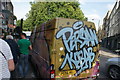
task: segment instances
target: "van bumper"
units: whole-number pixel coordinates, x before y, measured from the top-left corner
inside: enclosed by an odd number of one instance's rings
[[[79,79],[80,80],[96,80],[98,78],[99,74],[99,73],[95,75],[92,75],[92,77],[90,77]]]
[[[54,79],[57,80],[96,80],[98,78],[99,74],[99,73],[95,75],[90,76],[92,77],[82,78],[74,78],[76,77],[72,78],[61,78],[59,77]]]

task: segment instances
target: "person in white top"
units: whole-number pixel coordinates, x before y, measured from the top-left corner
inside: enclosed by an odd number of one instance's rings
[[[10,71],[13,71],[15,67],[14,64],[13,58],[9,45],[6,43],[8,42],[6,42],[0,38],[0,80],[3,79],[9,79],[10,77]]]

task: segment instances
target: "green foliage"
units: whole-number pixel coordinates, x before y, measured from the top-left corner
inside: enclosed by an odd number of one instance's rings
[[[32,30],[31,27],[32,29],[31,25],[32,26],[29,20],[30,19],[27,19],[23,21],[23,31],[28,31]],[[16,26],[20,26],[21,22],[21,20],[17,20],[16,25]]]
[[[16,25],[16,26],[20,26],[21,22],[21,20],[17,20]]]
[[[30,5],[31,3],[31,9],[27,15],[27,19],[24,21],[23,26],[24,26],[23,29],[30,29],[30,30],[34,28],[34,26],[39,25],[42,23],[43,23],[47,21],[56,17],[70,18],[73,19],[82,20],[86,20],[86,18],[80,8],[80,4],[77,2],[42,2],[32,3],[31,1]],[[19,21],[18,22],[19,24]]]

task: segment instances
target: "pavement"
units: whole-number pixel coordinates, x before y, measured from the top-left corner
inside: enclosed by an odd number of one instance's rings
[[[24,78],[36,78],[35,73],[35,72],[32,65],[30,61],[29,62],[29,70],[27,76]]]
[[[108,48],[101,47],[99,53],[99,54],[107,57],[112,57],[110,58],[115,57],[120,57],[120,55],[119,55],[112,51],[107,49]]]
[[[35,71],[30,61],[29,60],[28,66],[29,64],[29,69],[28,73],[25,78],[26,79],[27,79],[34,80],[32,79],[36,80],[35,77],[36,79],[35,72]],[[18,71],[19,73],[18,67],[18,63],[16,66],[16,74],[15,72],[16,77],[14,77],[18,79],[20,78]],[[14,80],[14,78],[12,79],[13,80]]]

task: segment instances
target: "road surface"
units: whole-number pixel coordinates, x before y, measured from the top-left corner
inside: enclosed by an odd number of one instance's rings
[[[102,47],[99,52],[100,54],[100,59],[99,57],[100,61],[100,74],[97,80],[102,80],[100,79],[105,80],[113,80],[111,79],[107,76],[107,73],[105,69],[105,64],[107,60],[108,59],[114,57],[118,57],[118,55],[111,51],[107,49]]]
[[[105,63],[107,60],[107,59],[111,58],[106,56],[101,55],[100,58],[100,74],[98,78],[101,79],[107,79],[108,80],[109,79],[110,80],[110,78],[108,78],[106,72],[105,67]]]

